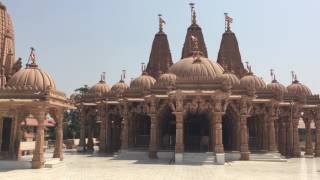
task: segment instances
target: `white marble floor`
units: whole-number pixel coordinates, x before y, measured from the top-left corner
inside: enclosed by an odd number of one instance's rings
[[[169,165],[164,162],[143,160],[142,161],[132,160],[116,160],[112,157],[85,154],[67,153],[63,164],[59,167],[48,169],[48,168],[37,170],[32,169],[22,170],[0,170],[0,180],[60,180],[172,180],[200,180],[204,179],[231,180],[285,180],[320,180],[320,158],[312,158],[291,159],[287,162],[264,162],[240,161],[229,163],[222,165]]]

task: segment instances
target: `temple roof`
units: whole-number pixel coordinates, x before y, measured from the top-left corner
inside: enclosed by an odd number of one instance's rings
[[[153,42],[151,51],[148,64],[147,65],[146,72],[150,75],[156,79],[163,73],[167,72],[170,66],[173,64],[167,36],[161,29],[155,36]]]

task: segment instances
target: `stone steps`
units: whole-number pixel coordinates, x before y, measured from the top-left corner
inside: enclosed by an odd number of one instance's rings
[[[186,164],[190,163],[195,164],[214,164],[215,160],[215,155],[214,157],[213,153],[209,152],[207,153],[184,153],[183,155],[183,159],[182,163],[186,163]]]
[[[257,153],[252,153],[248,156],[250,157],[250,161],[260,161],[277,162],[287,162],[287,160],[282,157],[279,153],[265,153],[261,154]]]
[[[47,168],[55,168],[60,167],[64,165],[63,161],[59,161],[61,160],[58,158],[54,158],[50,159],[46,159],[46,161],[44,167]]]

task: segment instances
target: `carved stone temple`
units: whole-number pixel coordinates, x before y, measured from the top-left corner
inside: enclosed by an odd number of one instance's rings
[[[104,77],[86,93],[73,96],[81,113],[81,150],[94,150],[93,138],[99,139],[99,151],[111,153],[119,151],[125,153],[136,151],[148,152],[149,158],[161,158],[158,153],[165,152],[173,152],[175,162],[182,162],[189,153],[213,153],[216,163],[222,164],[227,160],[249,160],[252,152],[271,153],[289,157],[297,157],[301,156],[298,127],[299,121],[304,120],[307,134],[305,148],[306,154],[318,157],[320,156],[320,100],[318,95],[314,95],[307,86],[298,81],[297,76],[293,73],[292,84],[286,87],[277,80],[272,69],[272,80],[267,83],[255,74],[247,62],[246,69],[242,61],[236,36],[230,26],[232,19],[226,14],[226,26],[222,38],[217,61],[209,59],[202,31],[197,21],[196,12],[192,4],[192,17],[191,24],[187,31],[182,53],[182,58],[175,63],[172,62],[167,35],[164,32],[160,17],[160,30],[156,34],[153,42],[149,61],[145,69],[143,65],[141,76],[132,80],[128,86],[122,77],[120,81],[113,86],[109,86]],[[316,131],[316,136],[315,148],[312,144],[310,123],[315,123]]]
[[[31,164],[32,168],[43,168],[46,160],[44,156],[45,146],[45,133],[47,116],[50,115],[55,120],[56,126],[55,134],[56,134],[53,157],[63,160],[63,112],[68,109],[73,108],[64,93],[57,90],[55,84],[54,79],[37,65],[33,48],[30,55],[29,61],[23,69],[21,59],[17,60],[15,58],[14,33],[12,23],[9,15],[5,6],[0,1],[0,55],[0,63],[1,67],[0,76],[0,159],[11,159],[20,160],[22,154],[23,146],[27,144],[32,147],[27,147],[33,151],[33,155]],[[25,132],[24,126],[30,119],[35,120],[36,128],[35,141],[25,142],[22,137]]]

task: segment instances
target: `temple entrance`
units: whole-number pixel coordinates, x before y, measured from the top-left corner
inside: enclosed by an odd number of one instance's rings
[[[121,147],[121,122],[122,118],[118,115],[116,116],[110,117],[111,121],[109,125],[110,129],[109,129],[107,137],[110,143],[109,146],[112,148],[108,151],[113,152],[118,152]]]
[[[2,133],[2,137],[1,152],[4,152],[9,151],[10,142],[11,136],[12,120],[11,118],[4,118],[3,121]]]
[[[176,127],[176,119],[174,113],[173,115],[171,109],[167,106],[162,109],[161,113],[159,113],[160,125],[159,124],[160,130],[159,132],[160,136],[160,148],[164,150],[174,150],[175,148]]]
[[[134,140],[134,147],[147,148],[149,147],[150,135],[150,129],[151,121],[149,116],[142,114],[136,114],[134,119],[133,117],[133,119],[134,121],[132,125],[134,126],[133,130]]]
[[[253,117],[248,118],[247,124],[248,130],[249,143],[249,147],[250,151],[258,151],[263,150],[263,133],[264,129],[262,119],[257,116],[253,116]]]
[[[209,144],[210,140],[209,133],[209,126],[210,128],[209,121],[207,115],[208,114],[203,114],[197,113],[195,114],[188,114],[184,120],[184,150],[187,152],[208,152],[209,150],[210,145]]]
[[[226,113],[223,117],[222,123],[223,135],[223,140],[224,150],[227,151],[238,151],[239,149],[240,144],[239,127],[239,121],[236,117],[235,113],[232,113],[231,109],[228,106]]]

